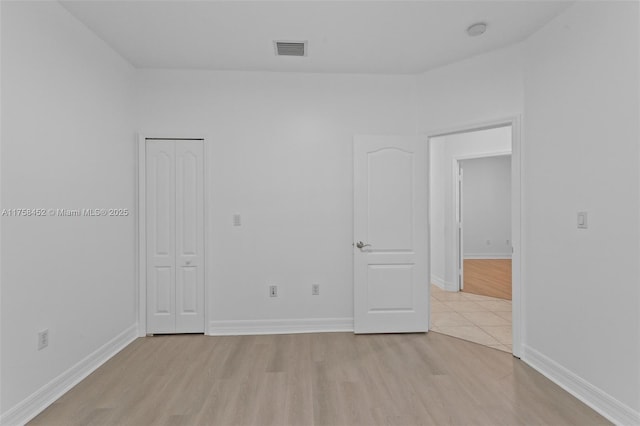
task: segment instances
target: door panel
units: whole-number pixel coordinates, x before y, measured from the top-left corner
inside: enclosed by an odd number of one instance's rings
[[[180,295],[177,311],[183,315],[193,315],[199,313],[198,304],[199,306],[198,293],[198,267],[180,267],[180,277],[178,281],[180,283],[177,288]]]
[[[176,257],[176,261],[181,271],[176,280],[176,332],[204,332],[204,270],[203,265],[204,255],[204,229],[203,180],[204,176],[203,167],[203,143],[200,139],[176,142],[176,220],[176,240],[178,241]]]
[[[369,265],[369,272],[368,276],[369,284],[368,298],[369,306],[369,312],[384,311],[414,311],[412,286],[413,278],[413,265],[398,265],[388,264],[386,265]]]
[[[183,255],[196,255],[198,242],[197,228],[198,222],[201,219],[198,214],[199,203],[198,190],[198,186],[200,182],[198,175],[201,171],[199,159],[191,150],[185,151],[183,144],[194,142],[195,141],[186,141],[177,147],[176,157],[177,163],[177,186],[179,190],[177,194],[177,205],[179,209],[177,213],[178,229],[181,238],[178,239],[180,245],[179,252]],[[200,149],[196,146],[192,148]]]
[[[146,183],[147,201],[147,332],[156,334],[167,333],[191,333],[204,332],[204,179],[203,140],[157,140],[151,139],[146,141],[147,179]]]
[[[173,245],[172,224],[173,220],[173,199],[174,195],[173,176],[173,147],[165,143],[163,147],[155,147],[156,153],[151,155],[151,167],[153,178],[152,198],[153,218],[155,224],[153,236],[154,244],[154,255],[160,257],[170,257],[174,255],[171,249]]]
[[[171,141],[147,141],[146,151],[147,155],[147,201],[147,233],[147,332],[151,333],[162,332],[170,333],[175,331],[175,296],[174,292],[175,272],[175,205],[174,201],[175,197],[175,144]]]
[[[155,267],[154,272],[156,273],[153,281],[155,290],[152,292],[152,296],[155,302],[151,305],[155,307],[155,315],[160,316],[168,316],[172,315],[173,297],[172,285],[173,277],[173,270],[169,267]]]
[[[368,164],[368,205],[366,211],[368,215],[368,241],[375,241],[376,245],[371,248],[372,251],[405,250],[412,248],[413,212],[413,161],[412,154],[395,148],[387,148],[373,152],[367,154]]]
[[[363,248],[354,247],[354,329],[356,333],[401,332],[419,332],[428,330],[428,299],[429,295],[427,206],[428,202],[428,154],[426,141],[416,136],[357,136],[354,141],[354,241],[366,244]]]

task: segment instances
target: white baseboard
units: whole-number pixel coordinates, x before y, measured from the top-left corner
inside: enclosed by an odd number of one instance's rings
[[[316,332],[353,332],[354,328],[353,322],[353,318],[310,318],[308,319],[264,320],[239,320],[217,321],[210,321],[209,326],[208,335],[216,336],[231,335],[247,335],[280,334],[309,333]]]
[[[64,394],[137,338],[137,323],[125,330],[117,336],[36,391],[0,416],[0,425],[10,426],[23,425],[32,419]]]
[[[486,253],[488,254],[482,253],[465,253],[464,255],[464,259],[481,259],[479,260],[488,259],[511,259],[513,254],[509,253]]]
[[[446,291],[457,292],[458,288],[456,284],[454,283],[445,281],[444,279],[435,275],[431,275],[431,283],[442,289]]]
[[[444,279],[438,276],[432,274],[431,277],[431,283],[442,289],[445,289],[445,284]]]
[[[459,290],[458,286],[455,282],[451,282],[445,281],[444,286],[444,290],[452,292],[458,292]]]
[[[640,425],[640,413],[634,410],[605,392],[585,380],[536,350],[524,345],[522,360],[539,372],[606,418],[617,425]]]

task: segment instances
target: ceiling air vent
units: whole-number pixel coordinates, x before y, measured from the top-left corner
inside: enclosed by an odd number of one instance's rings
[[[307,56],[307,41],[275,41],[276,56]]]

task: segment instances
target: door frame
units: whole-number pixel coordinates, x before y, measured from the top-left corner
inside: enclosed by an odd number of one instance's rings
[[[137,287],[136,301],[138,322],[138,337],[147,336],[146,281],[147,260],[146,253],[146,139],[185,140],[203,140],[203,162],[204,174],[203,178],[204,204],[204,254],[203,258],[204,276],[204,334],[209,336],[209,322],[208,303],[209,295],[208,285],[211,275],[211,261],[210,256],[211,252],[209,240],[211,225],[210,221],[211,199],[209,184],[210,179],[211,150],[209,137],[197,135],[182,136],[172,137],[165,133],[159,134],[139,133],[137,143],[137,165],[138,171],[137,175],[136,194],[137,209],[136,232],[137,238],[136,242],[137,250],[136,275]]]
[[[513,249],[512,258],[512,352],[514,356],[520,358],[522,353],[522,345],[525,327],[523,314],[524,298],[522,271],[524,269],[522,251],[523,246],[522,239],[524,234],[522,216],[523,207],[522,186],[522,168],[523,156],[522,119],[521,114],[482,122],[457,125],[443,129],[438,129],[426,132],[427,144],[431,144],[431,138],[510,126],[512,135],[511,164],[512,191],[511,196],[511,241]],[[431,305],[428,310],[431,312]]]
[[[453,198],[454,202],[453,223],[458,223],[458,211],[464,212],[464,192],[461,197],[458,191],[460,191],[458,183],[459,179],[462,161],[475,159],[499,157],[512,156],[512,151],[489,151],[482,153],[452,157],[453,165],[452,169],[453,173]],[[459,277],[457,268],[453,264],[454,270],[454,276],[458,277],[456,284],[458,291],[462,291],[463,287],[464,271],[464,256],[463,252],[464,236],[464,224],[461,238],[455,237],[453,246],[455,250],[455,256],[456,260],[460,265]],[[463,180],[464,183],[464,175]]]

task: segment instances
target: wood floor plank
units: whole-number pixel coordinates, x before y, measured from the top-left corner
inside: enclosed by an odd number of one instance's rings
[[[437,333],[423,334],[354,335],[350,333],[329,333],[259,336],[210,337],[193,335],[144,337],[136,340],[35,418],[29,425],[180,425],[184,426],[227,425],[303,425],[316,426],[363,425],[506,425],[604,425],[610,423],[544,377],[507,353]]]
[[[493,297],[510,300],[512,299],[512,263],[511,259],[464,259],[464,279],[463,292]]]

